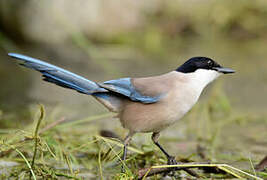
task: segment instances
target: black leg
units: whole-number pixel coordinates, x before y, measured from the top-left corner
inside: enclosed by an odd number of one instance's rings
[[[158,139],[160,134],[158,133],[153,133],[152,135],[152,139],[154,143],[158,148],[159,146],[159,148],[164,154],[167,158],[168,160],[168,165],[173,165],[177,164],[177,163],[174,156],[169,155],[162,146],[158,143]]]
[[[175,161],[175,157],[168,154],[158,142],[159,136],[160,135],[159,132],[155,133],[155,131],[152,135],[152,137],[151,137],[155,145],[159,147],[160,150],[164,153],[168,160],[168,165],[173,165],[178,164],[176,160]],[[199,177],[194,171],[190,169],[180,168],[178,168],[176,167],[171,169],[175,170],[179,170],[183,169],[185,171],[189,174],[196,177]]]
[[[124,144],[123,150],[123,154],[122,159],[124,162],[126,160],[127,152],[127,144]]]
[[[124,174],[125,172],[125,167],[124,169],[125,163],[125,162],[127,154],[127,147],[129,144],[131,139],[134,134],[134,133],[129,132],[129,133],[124,140],[123,143],[124,144],[123,151],[122,162],[123,160],[122,164],[122,168],[121,170]]]

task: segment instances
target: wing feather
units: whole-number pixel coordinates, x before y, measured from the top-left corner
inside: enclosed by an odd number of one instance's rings
[[[106,81],[102,83],[98,83],[99,86],[113,92],[120,94],[129,98],[133,101],[138,101],[147,104],[158,102],[161,96],[161,95],[156,96],[152,96],[144,95],[139,92],[138,93],[138,88],[134,87],[134,86],[131,81],[131,78],[123,78],[119,79]]]

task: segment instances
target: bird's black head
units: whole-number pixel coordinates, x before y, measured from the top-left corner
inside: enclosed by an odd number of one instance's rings
[[[230,73],[234,73],[235,71],[229,68],[227,68],[223,67],[216,62],[210,58],[206,57],[193,57],[188,60],[182,65],[176,69],[176,71],[184,73],[190,73],[194,72],[199,69],[214,70],[225,74]]]

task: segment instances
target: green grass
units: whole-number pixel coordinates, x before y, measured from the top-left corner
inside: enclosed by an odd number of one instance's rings
[[[136,179],[139,170],[145,168],[150,168],[152,169],[166,167],[166,159],[160,151],[150,142],[146,136],[139,135],[135,138],[144,144],[135,143],[135,139],[129,148],[128,160],[125,163],[126,173],[120,173],[122,163],[121,158],[123,145],[118,139],[102,137],[99,134],[100,127],[95,122],[105,118],[111,118],[113,114],[109,113],[92,116],[80,120],[72,121],[67,121],[63,118],[57,120],[48,115],[46,118],[43,106],[40,106],[40,110],[36,109],[36,115],[33,115],[37,120],[21,129],[5,129],[1,130],[0,144],[0,154],[1,162],[16,162],[17,166],[6,167],[4,171],[0,168],[2,179],[8,178],[13,179],[19,178],[24,179],[104,179],[108,177],[112,177],[112,179]],[[199,103],[176,127],[171,127],[170,131],[176,132],[181,131],[183,136],[179,137],[163,136],[160,140],[170,151],[178,154],[177,159],[187,163],[176,166],[183,167],[215,167],[221,170],[216,173],[208,173],[198,169],[196,171],[203,179],[214,178],[225,178],[229,179],[233,178],[262,179],[266,178],[266,172],[259,172],[255,171],[254,166],[264,154],[258,154],[259,150],[252,147],[257,146],[264,148],[266,133],[262,131],[262,135],[256,134],[263,122],[266,118],[239,112],[231,107],[230,103],[227,98],[221,90],[219,83],[212,90],[210,100]],[[183,176],[193,178],[183,171],[177,171],[173,177],[177,178]],[[185,151],[176,150],[180,142],[187,147]],[[197,146],[202,146],[203,157],[197,151]],[[145,179],[160,179],[161,175],[155,175]],[[117,133],[120,137],[124,134],[121,128]],[[250,138],[250,141],[243,140]]]

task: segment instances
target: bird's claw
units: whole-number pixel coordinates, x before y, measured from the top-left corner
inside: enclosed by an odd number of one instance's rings
[[[187,169],[179,167],[173,167],[169,168],[173,171],[170,172],[170,175],[174,175],[174,174],[176,170],[180,170],[182,169],[188,173],[189,174],[195,177],[199,177],[197,173],[194,171],[190,169]],[[168,159],[168,165],[173,165],[182,164],[178,162],[177,162],[174,156],[169,156]]]
[[[126,173],[125,168],[123,164],[121,167],[121,173],[125,173],[125,171]]]
[[[168,160],[167,164],[170,165],[174,165],[178,164],[174,156],[170,156],[169,158],[168,156]]]

